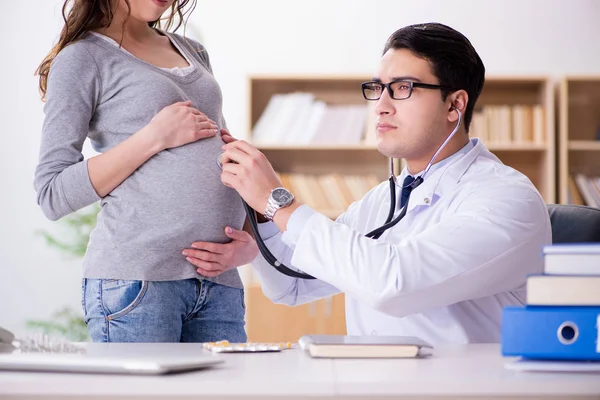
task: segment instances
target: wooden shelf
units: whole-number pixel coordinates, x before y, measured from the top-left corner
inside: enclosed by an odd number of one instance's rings
[[[600,128],[600,75],[594,76],[568,76],[563,78],[557,88],[558,94],[558,119],[559,125],[558,146],[559,150],[558,159],[558,192],[559,202],[565,204],[569,203],[583,204],[582,199],[577,192],[581,191],[577,186],[574,177],[579,174],[591,177],[600,175],[600,150],[600,141],[596,140],[597,133]]]
[[[377,148],[373,146],[361,145],[325,145],[303,146],[291,145],[287,146],[267,145],[257,145],[257,148],[262,151],[366,151],[370,152],[377,151]]]
[[[574,141],[569,141],[568,144],[568,149],[570,150],[583,151],[600,151],[600,141],[590,141],[576,140]]]
[[[547,203],[552,203],[556,201],[556,153],[554,119],[555,95],[551,78],[541,76],[500,76],[498,77],[487,77],[482,93],[475,106],[479,113],[479,118],[483,115],[486,119],[477,119],[477,122],[472,124],[472,137],[478,137],[477,128],[484,127],[483,143],[506,164],[526,174],[539,191]],[[543,111],[541,118],[537,120],[539,129],[534,131],[534,142],[513,142],[503,141],[502,137],[494,141],[489,139],[500,132],[506,133],[503,127],[519,121],[513,114],[517,109],[521,113],[540,107]],[[500,124],[506,118],[504,112],[507,112],[511,119],[508,124]],[[495,121],[494,132],[490,127],[490,121]],[[507,129],[515,130],[513,125]],[[526,118],[523,113],[520,118]],[[485,125],[481,124],[487,122],[487,130]]]
[[[262,151],[343,151],[377,151],[377,148],[373,146],[359,145],[348,145],[306,146],[288,145],[290,146],[264,145],[260,145],[256,147]],[[543,151],[547,150],[547,144],[543,143],[485,143],[486,147],[491,151]]]
[[[547,151],[547,144],[541,143],[487,143],[486,146],[489,150],[493,152],[498,151]]]
[[[372,128],[360,139],[353,135],[346,142],[363,140],[365,144],[331,144],[336,140],[326,134],[332,131],[324,130],[325,134],[316,137],[319,144],[299,145],[278,143],[302,143],[308,140],[298,132],[305,128],[292,129],[298,126],[286,117],[299,114],[298,108],[286,113],[271,107],[272,115],[283,116],[277,124],[262,124],[261,116],[274,95],[302,92],[311,94],[313,101],[321,101],[327,106],[366,105],[360,90],[361,82],[371,80],[370,76],[341,75],[309,76],[262,75],[249,77],[249,132],[253,132],[255,125],[261,120],[256,139],[249,135],[249,142],[253,143],[264,153],[280,176],[294,189],[297,182],[297,196],[302,199],[301,192],[315,204],[314,209],[334,220],[345,211],[341,208],[340,197],[347,203],[352,197],[356,201],[364,195],[367,185],[371,188],[389,177],[389,159],[377,151]],[[498,142],[498,136],[489,136],[497,141],[484,144],[504,162],[528,176],[548,203],[555,202],[555,172],[554,91],[550,80],[542,76],[504,76],[500,77],[486,77],[486,82],[477,107],[509,105],[512,111],[517,106],[541,106],[544,112],[542,124],[538,124],[537,136],[521,136],[517,134],[507,136],[536,142]],[[344,301],[339,295],[326,302],[291,308],[272,304],[261,295],[260,288],[251,287],[248,293],[247,317],[249,340],[296,340],[299,333],[329,333],[344,332]],[[365,123],[366,128],[375,126],[372,109]],[[395,163],[395,173],[399,174],[404,165],[403,159]],[[266,126],[278,128],[266,131],[259,129]],[[274,101],[281,104],[281,97]],[[477,137],[476,131],[470,136]]]
[[[279,304],[275,304],[265,297],[260,287],[252,285],[246,288],[245,294],[246,306],[246,329],[249,342],[296,342],[301,336],[309,334],[335,334],[342,335],[346,334],[345,307],[345,301],[343,293],[334,296],[294,307],[287,306]]]

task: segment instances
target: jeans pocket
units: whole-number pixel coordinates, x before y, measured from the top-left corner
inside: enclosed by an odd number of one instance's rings
[[[125,316],[134,309],[140,303],[148,289],[148,281],[128,280],[104,279],[101,284],[101,302],[106,314],[107,319],[112,320]]]

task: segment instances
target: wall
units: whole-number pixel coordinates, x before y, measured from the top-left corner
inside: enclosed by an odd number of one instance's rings
[[[229,127],[235,136],[246,138],[248,127],[247,74],[373,74],[385,39],[396,29],[410,23],[437,21],[451,25],[469,37],[483,59],[489,74],[541,74],[559,77],[564,74],[600,74],[600,25],[597,20],[600,10],[600,2],[591,0],[516,0],[494,1],[464,0],[445,1],[357,0],[306,0],[299,2],[276,0],[200,0],[188,30],[188,35],[202,40],[209,51],[215,73],[222,86],[225,101],[224,108]],[[56,39],[61,27],[60,0],[40,0],[18,1],[0,0],[9,16],[0,27],[0,89],[0,130],[4,143],[0,150],[0,324],[21,333],[25,319],[48,318],[52,312],[66,305],[79,309],[80,273],[78,261],[68,259],[46,245],[34,232],[41,229],[62,232],[59,224],[47,221],[37,206],[32,184],[33,172],[36,164],[43,113],[33,72]],[[92,154],[87,147],[84,154]]]

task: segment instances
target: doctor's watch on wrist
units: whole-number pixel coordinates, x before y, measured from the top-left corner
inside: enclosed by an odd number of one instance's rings
[[[294,195],[288,190],[282,187],[279,187],[272,190],[269,197],[264,215],[268,220],[272,220],[276,212],[280,209],[288,206],[292,203],[294,199]]]

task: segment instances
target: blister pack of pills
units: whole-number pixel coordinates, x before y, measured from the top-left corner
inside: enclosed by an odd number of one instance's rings
[[[227,341],[221,341],[217,342],[212,342],[204,343],[204,348],[215,353],[238,353],[249,352],[253,353],[260,352],[276,352],[293,348],[293,346],[290,342],[284,343],[231,343]]]

